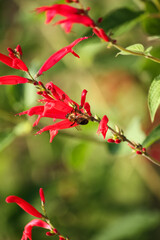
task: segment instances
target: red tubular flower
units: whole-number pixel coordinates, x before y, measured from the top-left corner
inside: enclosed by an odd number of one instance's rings
[[[14,202],[18,205],[25,211],[29,214],[34,216],[38,218],[42,218],[44,216],[39,212],[30,204],[26,201],[19,197],[11,195],[12,196],[8,196],[6,199],[7,204],[8,203],[12,203]]]
[[[4,76],[0,77],[0,85],[12,85],[26,83],[28,82],[28,79],[23,77],[12,75],[8,75],[10,76]]]
[[[115,143],[115,140],[113,139],[108,139],[107,142],[110,143]]]
[[[78,39],[77,39],[69,45],[61,49],[49,57],[45,63],[43,65],[38,72],[37,76],[40,76],[42,73],[46,71],[52,67],[63,58],[66,54],[71,53],[75,56],[79,58],[79,56],[74,52],[72,48],[76,45],[83,40],[88,39],[88,37],[82,37]]]
[[[91,28],[95,27],[95,23],[94,22],[89,16],[83,15],[77,15],[79,14],[75,15],[77,14],[73,15],[72,16],[65,19],[59,21],[55,23],[55,25],[59,24],[63,27],[61,28],[64,28],[65,32],[68,33],[71,31],[73,24],[78,23],[76,24],[81,24],[87,27],[91,27]]]
[[[90,117],[92,115],[90,111],[90,105],[87,101],[86,103],[85,101],[84,108]]]
[[[51,230],[51,229],[50,225],[43,221],[38,219],[34,219],[31,221],[25,226],[21,240],[28,240],[26,239],[32,240],[32,228],[36,226],[36,227],[40,227]]]
[[[81,100],[81,107],[83,107],[86,99],[86,95],[88,91],[85,89],[82,91]]]
[[[87,124],[90,119],[91,121],[91,116],[90,107],[88,103],[85,103],[83,108],[72,100],[70,99],[68,95],[55,85],[51,82],[46,85],[47,90],[51,91],[49,96],[47,91],[44,95],[44,93],[39,93],[43,96],[44,96],[43,100],[38,100],[44,104],[44,105],[32,107],[32,108],[19,114],[20,115],[27,114],[30,116],[34,115],[38,115],[38,117],[35,123],[34,122],[34,126],[38,124],[39,120],[43,117],[48,117],[54,119],[52,120],[58,119],[62,119],[62,121],[55,123],[52,125],[46,126],[36,133],[40,134],[45,131],[49,131],[50,133],[50,142],[52,142],[53,138],[57,135],[59,130],[68,128],[75,127],[78,125],[83,125]],[[85,109],[85,105],[87,106]],[[84,92],[87,90],[83,91]]]
[[[93,32],[100,38],[107,42],[111,41],[110,40],[110,39],[106,34],[104,30],[100,28],[100,29],[95,27],[94,29],[93,27]]]
[[[22,55],[22,50],[20,46],[21,45],[17,45],[16,49],[14,50],[10,48],[6,49],[9,51],[9,57],[1,53],[0,54],[0,61],[9,66],[13,68],[25,71],[28,71],[28,69],[24,62],[20,59]]]
[[[59,240],[66,240],[63,236],[59,236]]]
[[[44,192],[42,188],[40,188],[39,191],[40,198],[43,203],[45,203],[45,199]]]
[[[105,114],[100,122],[98,129],[97,134],[101,134],[100,133],[103,135],[104,139],[105,139],[107,131],[108,131],[108,127],[107,124],[109,120],[108,119],[106,115]]]
[[[56,15],[61,15],[66,17],[70,17],[75,14],[84,14],[84,10],[82,9],[78,9],[68,5],[64,4],[55,4],[51,6],[43,6],[35,9],[36,12],[39,13],[46,12],[46,24],[50,23]]]
[[[55,4],[51,6],[45,6],[37,8],[36,7],[36,11],[37,13],[46,12],[46,23],[50,23],[54,17],[58,14],[63,16],[67,18],[66,19],[59,21],[55,24],[61,24],[64,28],[67,33],[69,33],[71,30],[73,24],[76,23],[84,25],[92,28],[96,26],[96,25],[92,19],[86,14],[87,13],[85,12],[90,10],[89,7],[86,11],[83,9],[78,9],[65,4]],[[79,2],[76,0],[72,1],[69,2]]]

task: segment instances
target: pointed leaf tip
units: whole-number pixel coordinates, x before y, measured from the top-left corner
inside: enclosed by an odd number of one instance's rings
[[[157,110],[160,103],[160,75],[156,77],[151,84],[148,95],[148,103],[150,114],[151,120],[153,123],[155,115]]]

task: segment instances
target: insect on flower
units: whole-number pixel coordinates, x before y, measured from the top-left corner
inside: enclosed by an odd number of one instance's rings
[[[72,126],[76,123],[80,125],[84,125],[88,124],[88,123],[90,119],[89,115],[85,113],[83,113],[79,110],[78,110],[76,105],[73,106],[74,112],[73,111],[70,113],[66,114],[66,117],[69,121],[74,122],[70,125]]]

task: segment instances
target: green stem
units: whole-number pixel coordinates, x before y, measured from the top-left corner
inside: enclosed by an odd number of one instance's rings
[[[153,163],[158,166],[160,166],[160,162],[154,159],[149,155],[147,154],[149,153],[143,153],[142,156],[143,156]]]
[[[141,56],[151,60],[155,62],[160,63],[160,59],[152,56],[146,55],[145,54],[140,52],[136,52],[126,49],[121,46],[118,45],[114,43],[112,43],[112,47],[113,46],[117,49],[121,51],[123,51],[127,53],[129,53],[136,56]]]

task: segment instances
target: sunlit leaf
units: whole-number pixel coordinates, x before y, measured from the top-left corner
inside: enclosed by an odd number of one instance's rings
[[[143,45],[141,44],[135,44],[130,46],[129,46],[125,49],[136,53],[144,53],[145,50]],[[120,51],[119,54],[118,52],[116,56],[121,55],[132,55],[132,53],[125,51],[121,50],[123,51]]]
[[[160,103],[160,75],[156,77],[153,81],[150,87],[148,97],[148,102],[149,108],[151,119],[153,122],[155,114]]]
[[[151,46],[147,48],[144,53],[147,55],[152,55],[150,53],[153,47]]]

